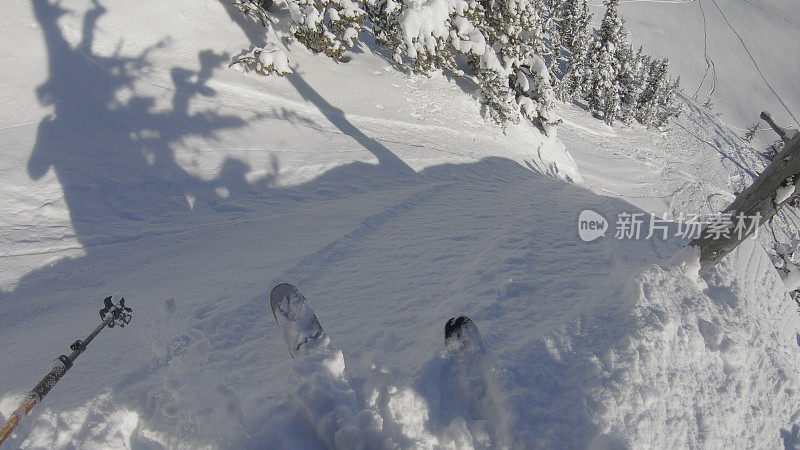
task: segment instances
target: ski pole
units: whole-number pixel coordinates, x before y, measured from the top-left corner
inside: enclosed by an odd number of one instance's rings
[[[72,351],[69,356],[63,354],[54,360],[50,371],[28,395],[27,397],[11,415],[0,429],[0,446],[4,443],[24,417],[28,415],[35,405],[41,402],[48,393],[72,366],[74,361],[85,351],[88,345],[105,327],[112,328],[117,325],[124,327],[130,323],[132,310],[124,305],[125,299],[121,298],[118,303],[114,303],[111,296],[104,298],[104,307],[99,312],[102,321],[89,335],[85,340],[77,340],[69,346]]]

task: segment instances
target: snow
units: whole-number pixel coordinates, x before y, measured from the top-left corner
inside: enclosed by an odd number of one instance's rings
[[[779,272],[786,287],[787,291],[792,291],[800,288],[800,269],[794,264],[786,261],[785,266],[786,272]]]
[[[701,290],[707,287],[704,282],[700,277],[700,248],[695,246],[690,245],[683,248],[670,260],[669,265],[677,267],[685,277],[693,282]]]
[[[437,40],[448,36],[449,28],[447,22],[455,2],[448,0],[435,0],[421,1],[415,0],[408,3],[398,19],[402,32],[402,36],[408,56],[413,59],[417,57],[420,50],[424,54],[436,55]]]
[[[774,200],[775,204],[781,204],[790,198],[791,198],[795,191],[795,185],[790,183],[780,187],[776,190],[775,198]]]
[[[773,114],[779,125],[797,128],[800,117],[800,94],[796,88],[795,74],[800,73],[800,61],[785,57],[800,50],[800,18],[796,3],[791,0],[704,0],[667,2],[643,0],[621,1],[620,10],[630,31],[631,40],[634,46],[643,45],[647,52],[657,57],[670,58],[670,74],[681,76],[681,83],[687,96],[694,96],[702,103],[710,96],[714,112],[721,113],[724,125],[739,136],[743,136],[747,127],[759,121],[760,112],[766,110]],[[755,139],[763,143],[773,143],[776,139],[774,133],[762,122]],[[596,21],[603,10],[600,0],[593,0],[588,3]]]
[[[792,271],[783,281],[758,241],[748,240],[698,283],[686,274],[696,260],[680,238],[619,240],[610,232],[590,242],[581,241],[576,224],[582,210],[596,211],[612,228],[619,213],[706,214],[722,210],[768,163],[738,138],[726,122],[738,120],[729,105],[754,105],[764,89],[732,89],[760,84],[748,71],[725,71],[736,83],[720,83],[714,98],[724,112],[721,118],[687,98],[683,116],[663,131],[603,124],[578,106],[559,105],[557,134],[544,135],[530,124],[510,125],[506,131],[485,122],[471,80],[413,76],[398,71],[366,35],[346,65],[309,52],[288,38],[290,13],[282,3],[266,30],[227,3],[206,0],[101,4],[64,0],[58,6],[37,0],[10,4],[2,18],[7,72],[1,80],[0,139],[7,150],[0,166],[0,251],[5,266],[0,283],[0,339],[6,343],[0,373],[0,412],[5,418],[47,370],[50,361],[97,325],[103,297],[119,290],[134,313],[130,328],[104,330],[6,444],[12,448],[301,448],[397,445],[402,448],[498,448],[615,446],[686,447],[776,447],[798,443],[800,334],[796,305],[785,292],[797,282]],[[293,360],[267,306],[269,291],[280,280],[297,283],[314,308],[332,344],[326,353]],[[694,73],[706,67],[694,32],[659,41],[659,33],[682,28],[683,10],[698,4],[623,4],[623,13],[651,8],[661,15],[654,35],[641,33],[644,17],[631,13],[632,38],[654,40],[648,51],[673,51],[672,67]],[[226,69],[233,57],[267,46],[289,57],[293,75],[268,77]],[[751,17],[789,31],[800,16],[790,4],[772,1],[759,8],[717,0],[734,25]],[[465,356],[450,353],[442,341],[445,321],[461,314],[471,317],[483,337],[483,351]],[[789,54],[795,44],[788,38],[775,41],[780,51],[759,45],[759,59]]]

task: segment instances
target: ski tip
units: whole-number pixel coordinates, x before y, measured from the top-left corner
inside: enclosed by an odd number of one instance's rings
[[[280,305],[293,293],[298,293],[299,291],[296,286],[286,282],[278,283],[271,291],[270,296],[270,303],[271,309],[274,316],[276,313],[276,309],[279,309]]]
[[[457,316],[459,317],[452,318],[448,320],[445,326],[445,340],[449,340],[453,337],[460,337],[465,329],[468,327],[472,327],[477,328],[472,320],[465,316]]]
[[[483,343],[482,338],[476,326],[472,320],[465,316],[458,316],[448,320],[445,326],[445,346],[449,351],[456,352],[461,352],[470,349],[473,351],[483,352]]]
[[[297,291],[297,287],[291,283],[283,282],[284,283],[279,283],[275,285],[275,286],[272,290],[269,295],[271,297],[280,296],[284,294],[288,293],[292,291]]]

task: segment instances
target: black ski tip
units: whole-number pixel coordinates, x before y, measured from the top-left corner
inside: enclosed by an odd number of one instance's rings
[[[277,298],[282,298],[289,294],[293,292],[297,292],[298,291],[297,287],[287,282],[282,282],[278,284],[271,290],[270,299]]]
[[[448,340],[455,335],[455,337],[459,337],[461,335],[461,331],[466,327],[470,326],[475,327],[475,326],[472,320],[465,316],[461,316],[449,319],[445,326],[445,340]]]

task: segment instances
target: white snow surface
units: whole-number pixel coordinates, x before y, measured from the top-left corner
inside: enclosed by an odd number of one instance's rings
[[[0,369],[0,414],[5,418],[48,369],[50,361],[97,325],[102,298],[118,290],[134,310],[130,328],[105,330],[5,445],[14,448],[316,448],[359,445],[409,448],[774,447],[800,445],[800,328],[797,307],[759,241],[749,239],[699,282],[685,276],[694,261],[681,238],[616,240],[612,230],[593,242],[581,242],[576,227],[581,210],[594,210],[615,226],[618,213],[705,214],[721,211],[768,163],[741,140],[725,121],[688,97],[683,116],[663,131],[607,126],[576,106],[560,105],[558,135],[546,136],[525,123],[503,131],[483,120],[471,80],[406,75],[365,35],[345,65],[311,53],[287,38],[290,13],[281,2],[266,32],[227,3],[208,0],[105,2],[33,0],[6,4],[2,25],[5,72],[1,78],[0,141],[6,150],[0,169],[0,254],[5,265],[0,282],[0,340],[6,343]],[[329,353],[292,360],[269,309],[269,291],[279,280],[295,283],[308,299],[332,343]],[[697,70],[697,42],[681,40],[682,11],[698,2],[652,4],[669,39],[653,40],[653,52],[675,51],[673,67]],[[791,32],[800,15],[791,2],[750,3],[716,0],[732,21],[757,20]],[[289,57],[293,75],[263,77],[226,68],[233,57],[269,43]],[[480,354],[458,355],[443,348],[444,322],[462,313],[473,319],[485,341]],[[721,105],[753,104],[763,89],[722,90],[722,81],[713,99]],[[758,58],[783,59],[797,43],[789,39],[759,48]],[[645,6],[625,3],[624,12]],[[752,76],[737,82],[755,87]]]
[[[780,204],[791,198],[795,191],[795,185],[790,183],[784,186],[779,187],[776,191],[774,202],[777,204]]]
[[[632,44],[643,45],[647,52],[661,58],[670,58],[670,76],[680,75],[683,88],[688,97],[695,96],[702,104],[710,96],[714,112],[722,114],[721,121],[738,136],[744,136],[747,127],[761,121],[756,138],[764,144],[778,140],[774,133],[759,117],[761,111],[770,111],[780,125],[798,128],[800,117],[800,92],[796,87],[796,76],[800,71],[800,61],[789,56],[800,51],[800,10],[795,0],[622,0],[620,10],[630,31]],[[590,10],[598,21],[604,11],[601,0],[590,0]]]

